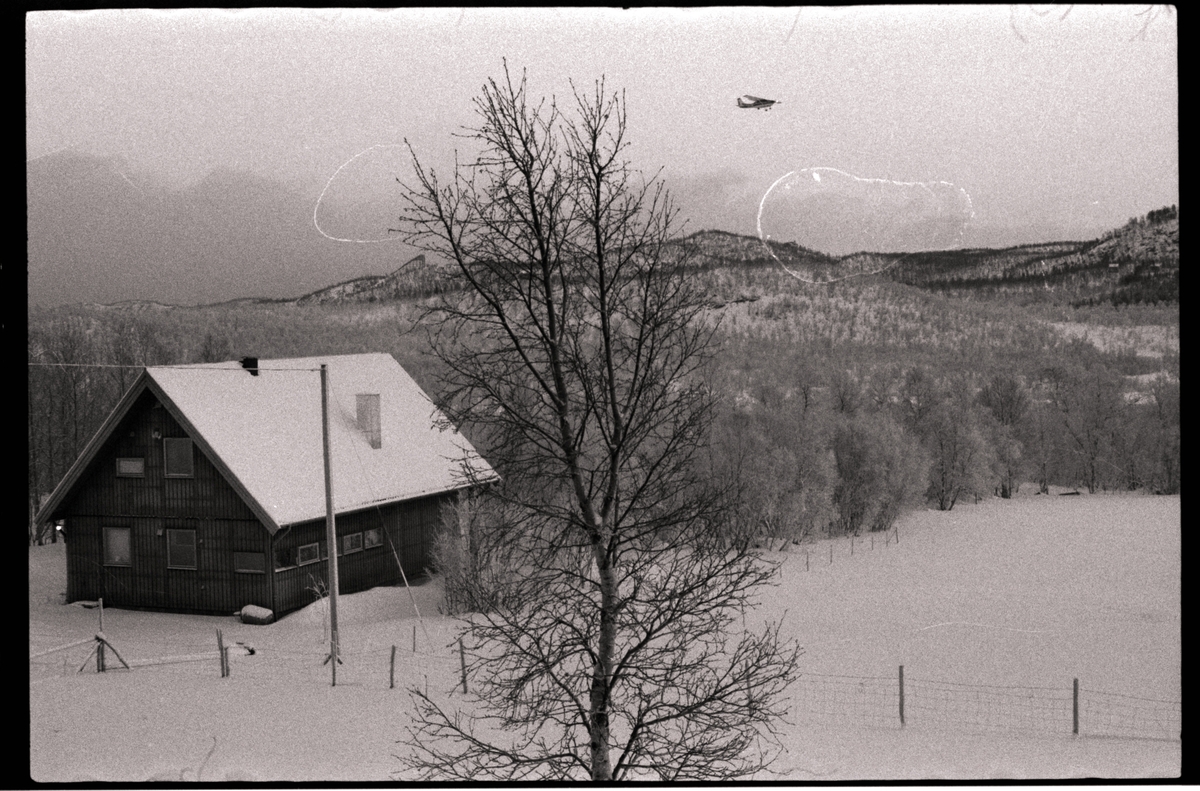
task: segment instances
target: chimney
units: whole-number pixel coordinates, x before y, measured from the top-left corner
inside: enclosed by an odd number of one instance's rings
[[[242,367],[250,372],[252,376],[258,376],[258,357],[246,356],[240,360]]]

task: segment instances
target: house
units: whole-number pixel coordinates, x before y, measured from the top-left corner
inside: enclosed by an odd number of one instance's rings
[[[340,593],[350,593],[424,574],[442,506],[466,488],[498,477],[389,354],[355,355],[149,367],[142,372],[37,514],[38,521],[62,520],[67,549],[68,601],[104,599],[106,605],[200,613],[232,613],[249,604],[267,608],[279,616],[314,601],[313,589],[327,580],[326,512],[320,366],[328,366],[331,477],[336,529]]]

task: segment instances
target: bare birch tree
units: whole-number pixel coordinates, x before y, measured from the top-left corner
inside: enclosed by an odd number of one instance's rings
[[[411,243],[450,263],[461,288],[439,306],[430,327],[434,348],[447,367],[445,406],[448,417],[466,428],[505,480],[496,490],[511,517],[494,527],[520,546],[520,565],[505,581],[496,607],[463,620],[471,695],[447,697],[413,688],[415,708],[406,769],[424,779],[697,779],[746,777],[764,769],[773,757],[784,689],[794,679],[799,648],[781,638],[776,624],[741,629],[761,587],[772,583],[776,568],[719,538],[724,498],[705,476],[702,458],[714,403],[701,377],[714,333],[673,238],[676,215],[660,181],[643,179],[628,163],[624,96],[606,94],[602,80],[588,96],[576,90],[569,120],[552,100],[531,105],[524,77],[516,84],[506,70],[504,82],[489,80],[475,101],[479,124],[465,135],[480,147],[479,157],[442,182],[416,158],[416,180],[407,190],[401,229]]]

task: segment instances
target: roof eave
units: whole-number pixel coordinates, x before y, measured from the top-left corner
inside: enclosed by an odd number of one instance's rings
[[[447,487],[431,489],[392,498],[383,499],[378,501],[350,506],[335,510],[334,517],[356,513],[374,508],[389,506],[394,504],[458,491],[499,481],[501,477],[492,470],[491,475],[481,476],[477,479],[463,481]],[[287,520],[280,523],[280,527],[288,527],[325,518],[325,513]]]

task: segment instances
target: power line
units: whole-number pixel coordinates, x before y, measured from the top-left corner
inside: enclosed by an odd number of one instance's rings
[[[134,369],[138,370],[150,368],[163,369],[182,369],[194,371],[244,373],[246,369],[241,367],[231,368],[205,367],[205,364],[172,364],[150,365],[105,364],[93,363],[58,363],[28,362],[27,365],[41,367],[74,367]],[[320,372],[319,368],[259,368],[253,369],[262,372],[289,371],[301,371]]]

